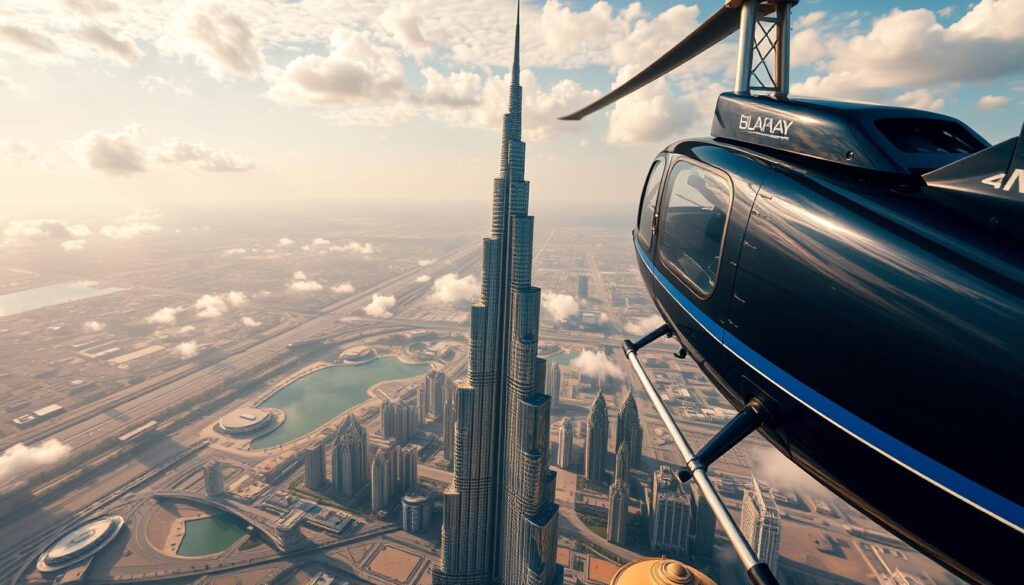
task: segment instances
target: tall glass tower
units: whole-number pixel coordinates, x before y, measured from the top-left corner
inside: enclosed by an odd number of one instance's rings
[[[528,213],[529,185],[525,178],[525,144],[522,140],[522,93],[519,63],[520,33],[518,11],[508,110],[503,119],[499,176],[494,180],[491,234],[484,239],[481,299],[471,310],[469,382],[458,385],[457,397],[453,484],[445,491],[441,557],[433,572],[434,585],[458,584],[550,585],[562,582],[562,569],[556,562],[558,507],[554,502],[555,474],[548,466],[550,397],[544,393],[545,360],[537,358],[541,290],[531,284],[534,220]]]

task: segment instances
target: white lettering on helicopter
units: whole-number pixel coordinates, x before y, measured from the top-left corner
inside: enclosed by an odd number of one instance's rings
[[[1014,184],[1016,183],[1018,193],[1024,194],[1024,169],[1019,168],[1013,170],[1010,174],[1008,179],[1004,182],[1007,174],[1001,173],[985,178],[980,182],[997,190],[1010,191]]]
[[[753,116],[749,114],[740,114],[739,129],[745,131],[780,140],[789,140],[788,133],[794,122],[793,121],[765,116]]]

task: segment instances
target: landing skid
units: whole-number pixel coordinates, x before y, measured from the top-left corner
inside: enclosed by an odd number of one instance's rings
[[[685,468],[678,473],[680,481],[685,482],[692,478],[725,532],[731,545],[741,561],[752,585],[780,585],[766,563],[760,561],[726,508],[721,498],[709,480],[706,471],[708,466],[763,424],[767,416],[767,411],[759,401],[753,400],[728,423],[695,455],[693,451],[650,380],[637,356],[637,352],[651,343],[663,337],[671,337],[674,333],[666,323],[636,341],[624,340],[623,349],[642,385],[683,457]]]

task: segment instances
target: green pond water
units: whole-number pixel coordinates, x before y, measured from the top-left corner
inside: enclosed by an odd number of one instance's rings
[[[247,523],[231,514],[216,514],[211,516],[185,522],[185,532],[177,551],[178,556],[195,557],[216,554],[227,549],[246,534]]]
[[[393,357],[383,357],[366,364],[327,367],[296,380],[283,387],[259,406],[283,410],[286,416],[285,422],[272,432],[256,439],[251,444],[252,449],[262,449],[277,446],[307,434],[352,407],[368,399],[367,390],[378,382],[408,378],[425,373],[429,367],[424,364],[406,364]]]
[[[72,281],[63,283],[44,286],[7,294],[0,295],[0,317],[6,316],[41,308],[122,291],[127,289],[114,287],[102,288],[98,287],[95,282],[83,281]]]
[[[554,361],[564,366],[568,366],[573,359],[578,358],[581,352],[572,352],[568,353],[561,353],[545,358],[549,361]]]

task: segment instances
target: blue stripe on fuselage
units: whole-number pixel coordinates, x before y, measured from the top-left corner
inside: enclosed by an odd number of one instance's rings
[[[1024,531],[1024,507],[973,481],[887,434],[798,380],[749,347],[706,314],[658,270],[644,251],[634,242],[637,254],[646,267],[673,300],[709,333],[721,342],[724,347],[789,395],[858,440],[905,468],[954,496],[1023,533]]]

